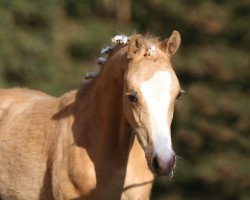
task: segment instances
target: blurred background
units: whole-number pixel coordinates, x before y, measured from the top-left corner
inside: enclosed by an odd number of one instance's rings
[[[21,0],[0,0],[0,88],[19,86],[42,90],[52,95],[58,96],[71,89],[77,88],[87,71],[96,70],[96,59],[100,56],[99,50],[110,42],[110,38],[118,33],[125,33],[129,35],[135,32],[142,33],[149,33],[163,39],[171,34],[172,30],[178,30],[182,36],[182,44],[179,51],[173,58],[173,65],[183,88],[186,92],[177,103],[175,117],[173,124],[173,139],[174,147],[179,157],[174,177],[171,181],[165,178],[158,178],[154,186],[152,196],[152,200],[250,200],[250,194],[250,53],[250,0],[177,0],[173,1],[161,0],[47,0],[40,1]]]

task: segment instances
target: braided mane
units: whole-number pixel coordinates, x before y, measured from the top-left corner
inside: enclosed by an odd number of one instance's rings
[[[123,34],[119,35],[117,35],[112,38],[111,40],[112,44],[107,46],[100,51],[100,53],[106,55],[103,57],[99,57],[97,61],[98,67],[99,65],[98,71],[94,72],[87,72],[85,76],[85,79],[92,79],[96,77],[99,73],[104,65],[107,61],[111,55],[116,49],[117,47],[121,45],[126,46],[128,43],[130,38],[134,36],[133,35],[129,37]],[[149,36],[143,37],[144,41],[148,47],[146,50],[145,55],[149,56],[154,54],[156,51],[156,46],[152,44],[159,44],[159,42],[158,38],[154,38]]]

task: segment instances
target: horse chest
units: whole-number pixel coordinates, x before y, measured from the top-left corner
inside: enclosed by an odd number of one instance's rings
[[[150,194],[152,186],[154,180],[154,176],[153,175],[149,169],[145,158],[145,155],[141,147],[140,147],[137,139],[135,139],[135,140],[130,153],[128,162],[127,166],[126,177],[123,192],[122,199],[126,200],[133,199],[139,199],[143,200],[145,199],[149,199]]]
[[[128,166],[125,182],[122,196],[121,200],[128,200],[133,199],[144,200],[149,199],[150,194],[152,186],[153,181],[153,177],[152,173],[147,169],[149,168],[144,167],[130,166]]]
[[[81,192],[86,194],[83,199],[94,199],[98,200],[101,199],[120,200],[118,199],[125,200],[144,200],[148,199],[150,194],[152,183],[152,179],[149,179],[148,173],[144,173],[144,177],[140,175],[136,174],[136,171],[131,171],[127,174],[120,171],[118,172],[114,170],[109,173],[107,171],[105,175],[101,175],[95,174],[95,178],[89,174],[87,178],[85,175],[85,183],[89,184],[84,186],[84,191]]]
[[[76,189],[80,199],[121,199],[122,192],[126,175],[126,165],[120,164],[120,162],[114,163],[112,159],[103,162],[95,157],[91,157],[91,155],[83,149],[75,146],[69,150],[70,155],[69,156],[69,163],[70,169],[68,170],[69,174],[70,180]]]

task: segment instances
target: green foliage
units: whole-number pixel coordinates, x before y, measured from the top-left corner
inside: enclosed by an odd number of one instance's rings
[[[99,55],[99,51],[110,39],[113,35],[120,32],[131,33],[135,31],[145,33],[151,33],[164,39],[174,28],[182,34],[182,46],[173,59],[173,65],[183,88],[186,92],[177,103],[175,117],[173,124],[173,140],[176,151],[179,155],[177,166],[173,180],[157,179],[152,195],[152,199],[191,200],[201,199],[214,200],[247,200],[250,195],[250,157],[250,141],[249,137],[250,129],[250,83],[249,57],[250,43],[250,3],[246,0],[211,0],[198,1],[194,0],[187,1],[181,0],[170,1],[160,0],[143,0],[131,1],[131,19],[130,24],[122,25],[116,20],[116,0],[47,0],[41,1],[15,0],[0,0],[0,87],[20,86],[29,87],[42,90],[54,95],[58,95],[76,87],[83,78],[86,71],[95,69],[95,60]]]

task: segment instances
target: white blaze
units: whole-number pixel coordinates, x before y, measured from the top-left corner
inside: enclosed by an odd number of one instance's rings
[[[171,99],[170,96],[171,76],[169,72],[163,71],[158,71],[148,80],[141,84],[141,89],[142,95],[145,100],[149,114],[150,124],[152,132],[152,140],[154,147],[155,153],[162,156],[166,158],[170,156],[170,151],[172,150],[171,139],[170,126],[168,123],[168,113]]]

